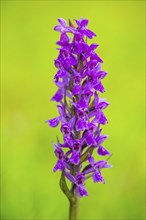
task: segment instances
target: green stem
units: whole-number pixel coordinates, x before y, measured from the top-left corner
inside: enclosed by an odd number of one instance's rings
[[[72,185],[72,193],[68,188],[68,187],[66,183],[64,172],[63,170],[61,175],[60,182],[60,186],[62,190],[68,199],[70,204],[69,215],[69,220],[77,220],[78,210],[78,197],[77,192],[74,191],[74,186],[76,185]]]
[[[69,220],[77,220],[78,218],[78,196],[76,195],[73,200],[72,198],[70,201],[70,203],[69,216]]]

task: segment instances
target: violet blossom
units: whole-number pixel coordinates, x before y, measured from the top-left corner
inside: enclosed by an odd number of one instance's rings
[[[54,77],[54,82],[58,88],[51,100],[57,102],[58,114],[55,118],[47,120],[48,125],[54,128],[60,124],[60,130],[63,136],[63,143],[54,144],[54,150],[57,160],[54,171],[60,170],[67,179],[72,183],[72,188],[68,191],[73,195],[78,194],[79,197],[86,196],[88,195],[87,190],[85,188],[85,183],[90,175],[95,183],[99,182],[106,183],[101,172],[102,169],[111,167],[106,160],[101,160],[95,161],[93,155],[94,149],[97,153],[97,158],[100,157],[110,156],[112,154],[102,145],[108,136],[100,133],[102,132],[101,126],[105,125],[108,121],[103,111],[109,104],[106,99],[100,98],[100,93],[104,93],[105,91],[102,81],[107,74],[106,72],[101,69],[103,61],[97,54],[95,51],[99,44],[87,44],[87,38],[91,39],[97,35],[88,28],[88,19],[83,19],[75,20],[77,26],[75,27],[69,20],[69,26],[64,19],[60,18],[58,19],[59,25],[55,26],[53,30],[60,32],[60,40],[57,42],[59,54],[54,63],[57,69],[57,73]],[[87,165],[83,165],[85,161]]]

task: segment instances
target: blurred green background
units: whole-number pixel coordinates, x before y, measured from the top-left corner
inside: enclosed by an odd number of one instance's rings
[[[57,23],[57,17],[74,19],[89,18],[89,26],[98,36],[92,41],[101,44],[97,51],[104,61],[103,67],[109,74],[104,81],[106,91],[104,95],[111,104],[106,111],[109,123],[103,130],[110,136],[105,145],[114,155],[109,161],[114,167],[103,172],[107,185],[95,184],[91,180],[87,180],[86,187],[90,196],[80,200],[79,219],[144,219],[145,187],[144,179],[145,175],[144,168],[144,95],[145,31],[144,27],[145,21],[145,1],[6,1],[2,0],[1,5],[1,25],[2,72],[1,76],[2,82],[2,124],[1,171],[2,175],[1,182],[1,219],[51,219],[66,220],[68,216],[68,202],[59,187],[60,172],[54,174],[52,170],[56,160],[53,152],[52,141],[56,141],[56,133],[60,136],[59,128],[51,130],[44,121],[57,115],[55,103],[49,101],[56,89],[53,83],[53,77],[56,71],[52,61],[58,56],[55,43],[60,35],[52,29]]]

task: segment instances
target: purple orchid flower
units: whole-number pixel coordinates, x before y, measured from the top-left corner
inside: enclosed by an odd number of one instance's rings
[[[56,172],[58,170],[62,171],[63,170],[65,166],[64,159],[64,153],[62,149],[60,148],[55,144],[54,143],[55,151],[54,152],[56,156],[58,159],[58,160],[54,168],[54,172]]]
[[[91,167],[85,171],[84,170],[84,175],[87,174],[92,173],[92,177],[94,182],[100,182],[105,183],[104,177],[103,179],[101,172],[101,169],[105,168],[109,168],[113,167],[106,162],[108,161],[103,161],[105,160],[101,161],[95,162],[93,157],[89,154],[88,158],[89,164],[90,162]]]
[[[100,134],[102,129],[100,129],[98,134],[96,138],[95,137],[96,143],[96,145],[98,149],[97,150],[98,154],[102,156],[111,155],[111,153],[106,149],[102,146],[102,143],[107,139],[108,135],[101,134],[100,136]]]
[[[57,43],[59,55],[55,60],[54,64],[57,69],[57,72],[54,77],[54,82],[57,87],[57,90],[51,99],[57,103],[58,112],[58,116],[55,117],[46,121],[50,127],[56,127],[60,124],[60,130],[63,137],[62,143],[57,139],[58,144],[54,144],[54,151],[57,158],[57,162],[54,168],[54,173],[58,170],[62,172],[61,179],[61,188],[70,200],[77,195],[80,197],[87,196],[88,194],[85,188],[86,179],[91,176],[92,176],[94,182],[99,182],[106,183],[101,173],[101,169],[112,167],[107,162],[107,160],[98,160],[96,163],[93,156],[93,153],[96,149],[98,157],[102,157],[111,156],[111,153],[102,145],[108,136],[101,133],[102,129],[100,127],[108,122],[106,117],[104,111],[109,105],[105,98],[100,98],[100,94],[105,92],[102,80],[106,77],[107,73],[101,69],[103,61],[96,52],[96,50],[99,45],[94,43],[90,44],[87,43],[87,38],[91,39],[97,35],[88,28],[88,19],[83,19],[75,20],[77,26],[74,26],[72,22],[67,23],[63,18],[58,18],[59,25],[55,26],[53,30],[60,32],[60,37]],[[66,177],[73,185],[70,190],[65,182]]]
[[[80,198],[84,196],[88,196],[88,193],[85,188],[84,184],[85,180],[85,176],[81,173],[79,173],[76,175],[76,179],[74,176],[67,172],[65,172],[65,176],[76,186],[76,188],[78,195]]]
[[[82,146],[83,140],[82,140],[77,139],[73,140],[73,143],[71,149],[72,147],[72,155],[70,159],[70,162],[76,165],[78,165],[80,161],[80,153]]]

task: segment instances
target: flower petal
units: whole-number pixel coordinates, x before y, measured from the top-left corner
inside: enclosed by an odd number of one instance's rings
[[[78,185],[77,190],[78,195],[80,198],[84,196],[88,196],[88,192],[86,190],[84,186],[79,186]]]
[[[62,18],[58,18],[58,22],[62,25],[60,26],[66,27],[66,20]]]
[[[97,108],[103,110],[101,109],[105,109],[109,104],[110,103],[106,102],[106,99],[100,98],[99,101]]]
[[[59,89],[51,99],[53,101],[60,102],[62,100],[63,96],[62,91]]]
[[[76,165],[78,165],[80,161],[79,154],[78,152],[73,152],[71,158],[70,157],[70,162],[71,162]]]
[[[108,135],[101,135],[97,137],[96,140],[96,141],[98,145],[102,143],[107,139]]]
[[[75,85],[72,91],[73,96],[74,95],[78,95],[81,94],[81,86],[79,85]]]
[[[99,82],[95,87],[94,85],[94,89],[101,92],[102,93],[106,92],[105,91],[105,90],[101,82]]]
[[[94,166],[95,161],[94,160],[93,155],[92,157],[90,153],[88,156],[88,160],[92,167],[93,166]]]
[[[86,132],[84,136],[85,139],[88,146],[93,145],[97,144],[96,143],[94,136],[92,133]]]
[[[53,171],[56,172],[58,170],[62,171],[64,167],[63,162],[62,160],[58,160],[55,166],[54,167]]]
[[[86,120],[83,118],[81,118],[77,120],[76,125],[76,129],[77,131],[81,131],[87,128]]]
[[[105,182],[100,172],[98,171],[97,171],[93,174],[92,178],[93,176],[93,181],[96,182],[101,182],[105,183]]]
[[[59,119],[61,118],[57,117],[55,118],[53,118],[46,121],[50,127],[54,127],[58,126],[60,120]]]
[[[98,151],[97,151],[99,155],[103,156],[110,155],[111,155],[109,151],[103,147],[101,146],[99,146]]]
[[[65,172],[65,176],[73,183],[75,183],[75,179],[74,176],[67,172]]]

